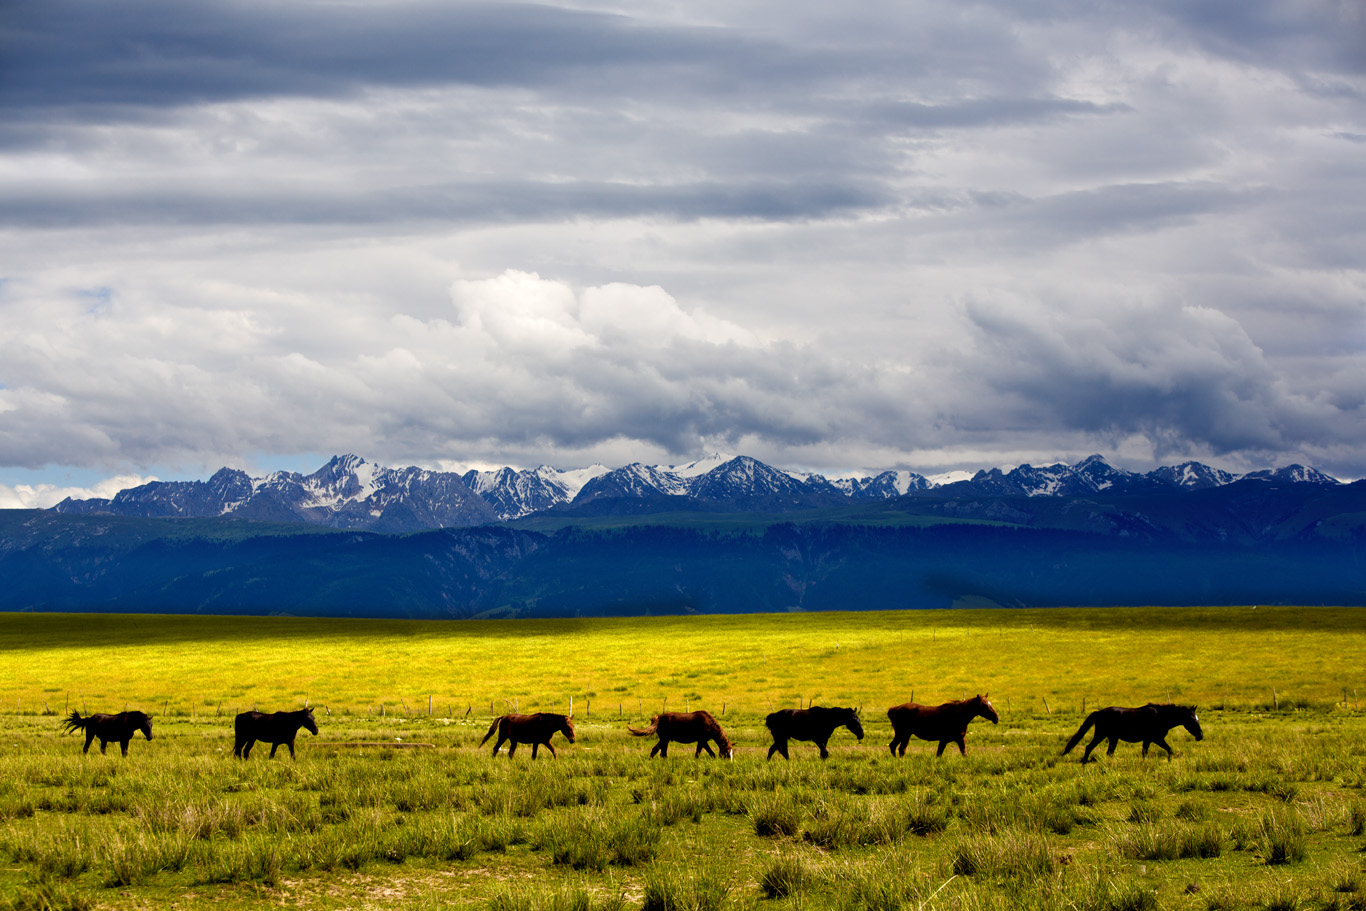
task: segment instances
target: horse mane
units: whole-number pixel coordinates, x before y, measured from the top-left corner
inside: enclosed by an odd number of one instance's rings
[[[704,712],[699,712],[699,715],[702,719],[706,728],[713,738],[726,754],[733,754],[733,746],[724,733],[719,724],[710,713]]]

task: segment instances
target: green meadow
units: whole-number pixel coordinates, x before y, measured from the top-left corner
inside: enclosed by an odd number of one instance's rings
[[[334,713],[415,713],[489,715],[491,709],[566,711],[573,697],[576,716],[638,715],[687,706],[754,716],[801,702],[861,706],[871,715],[910,699],[930,704],[987,692],[1002,711],[1025,713],[1160,700],[1240,709],[1280,704],[1331,707],[1364,687],[1359,656],[1366,653],[1366,609],[1254,608],[979,610],[456,622],[121,615],[0,614],[0,710],[21,714],[77,708],[116,712],[126,706],[170,717],[232,713],[255,706],[271,712],[311,704]]]
[[[1366,710],[1357,699],[1366,686],[1366,612],[1344,608],[1248,608],[846,613],[467,623],[29,614],[0,614],[0,909],[183,908],[793,909],[925,909],[1366,908]],[[1085,767],[1060,749],[1089,709],[1154,700],[1198,704],[1206,740],[1172,731],[1173,761],[1129,744]],[[904,759],[888,756],[886,707],[905,701],[940,702],[989,691],[1002,723],[973,722],[965,758],[914,740]],[[791,762],[765,762],[767,711],[812,702],[862,706],[867,738],[836,731],[826,763],[809,744],[793,743]],[[651,762],[648,740],[626,733],[663,708],[711,710],[738,746],[735,761],[695,760],[685,746]],[[497,712],[567,711],[572,698],[579,740],[533,762],[525,745],[511,761],[477,745]],[[313,705],[321,734],[300,733],[297,763],[259,747],[247,763],[232,758],[231,718],[237,711],[289,709]],[[129,756],[81,754],[79,738],[59,731],[63,713],[127,709],[153,713],[155,740],[134,739]]]

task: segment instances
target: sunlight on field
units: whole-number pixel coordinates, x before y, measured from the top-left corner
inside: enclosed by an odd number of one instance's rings
[[[0,614],[0,713],[139,708],[173,716],[213,715],[250,708],[287,709],[307,702],[335,713],[393,713],[488,716],[511,708],[567,711],[572,697],[576,715],[641,717],[664,707],[756,715],[802,703],[847,704],[877,712],[910,699],[929,704],[989,692],[1001,712],[1074,712],[1109,704],[1174,701],[1229,708],[1354,703],[1366,685],[1366,609],[1245,608],[880,612],[537,621],[450,622],[160,616]]]
[[[127,616],[0,615],[0,910],[75,911],[124,906],[234,909],[485,908],[495,911],[722,909],[1088,909],[1366,907],[1361,838],[1366,834],[1366,710],[1357,702],[1366,651],[1366,612],[1334,608],[861,613],[541,622],[452,623]],[[1173,731],[1174,760],[1143,759],[1134,743],[1086,767],[1061,751],[1083,708],[1153,699],[1204,703],[1204,741]],[[990,690],[1002,722],[972,724],[966,757],[915,740],[903,758],[889,755],[887,705],[941,701]],[[764,713],[799,701],[864,706],[865,740],[837,730],[824,763],[810,743],[793,743],[792,760],[767,762]],[[737,749],[734,762],[694,758],[686,747],[659,761],[626,728],[666,704],[669,709],[706,708],[718,715]],[[559,759],[493,758],[480,740],[493,713],[566,708],[574,697],[577,742],[557,741]],[[319,735],[300,735],[298,758],[234,760],[231,715],[246,707],[290,708],[307,700],[318,708]],[[154,713],[156,738],[82,756],[80,738],[60,732],[59,714],[128,707]]]

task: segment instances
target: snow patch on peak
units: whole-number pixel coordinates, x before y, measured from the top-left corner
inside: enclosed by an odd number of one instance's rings
[[[975,477],[974,473],[964,470],[955,470],[939,474],[925,477],[931,488],[933,488],[971,480]]]
[[[565,491],[567,500],[572,500],[588,482],[609,473],[610,470],[598,462],[590,466],[576,469],[560,470],[546,466],[542,466],[536,469],[536,474]]]
[[[713,453],[685,464],[672,466],[654,466],[657,470],[670,473],[680,477],[689,479],[703,475],[728,462],[732,461],[735,457],[731,455],[718,453]]]

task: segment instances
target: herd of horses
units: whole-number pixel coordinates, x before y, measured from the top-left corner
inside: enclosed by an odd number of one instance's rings
[[[1141,743],[1144,758],[1154,743],[1165,750],[1170,761],[1173,752],[1165,738],[1174,727],[1185,727],[1198,742],[1204,738],[1194,706],[1150,703],[1139,707],[1110,707],[1092,712],[1064,747],[1065,756],[1094,728],[1094,737],[1083,753],[1083,765],[1100,743],[1108,741],[1107,755],[1113,755],[1119,741]],[[986,696],[979,695],[930,707],[909,702],[886,710],[894,732],[889,748],[893,756],[903,756],[912,737],[938,743],[937,757],[952,743],[964,755],[968,724],[979,717],[999,724],[999,714]],[[864,732],[857,709],[813,706],[805,709],[785,709],[768,714],[765,724],[773,739],[767,758],[777,753],[787,760],[790,740],[816,744],[822,759],[829,758],[828,743],[835,730],[843,726],[861,742]],[[705,751],[713,757],[734,758],[734,746],[710,712],[660,713],[644,729],[627,727],[632,736],[658,738],[649,755],[667,757],[669,743],[695,744],[695,758]],[[300,728],[319,733],[311,707],[291,712],[246,712],[236,715],[234,755],[246,760],[256,742],[270,743],[272,759],[280,746],[287,745],[292,759],[295,755],[295,739]],[[542,745],[557,759],[551,740],[558,732],[572,745],[576,739],[572,716],[552,713],[507,714],[494,719],[479,746],[497,734],[492,756],[507,742],[509,758],[520,744],[531,744],[533,760]],[[150,742],[152,735],[151,717],[139,711],[83,716],[73,710],[63,724],[66,732],[85,731],[85,753],[97,738],[103,754],[109,742],[119,742],[125,757],[132,737],[140,730]]]

